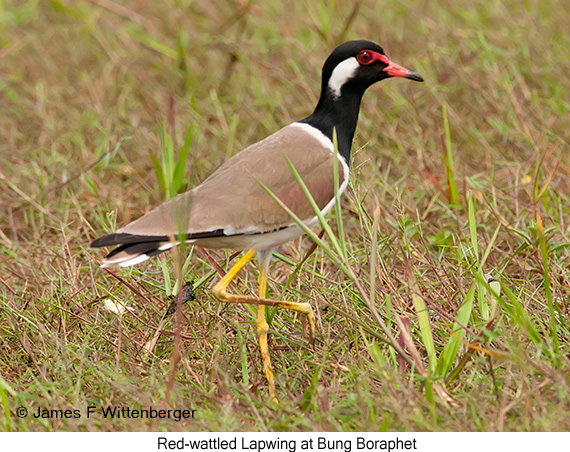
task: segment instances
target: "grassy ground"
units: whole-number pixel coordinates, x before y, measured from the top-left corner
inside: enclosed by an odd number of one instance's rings
[[[194,1],[22,0],[0,3],[0,430],[391,430],[546,431],[570,429],[569,305],[570,255],[570,161],[568,146],[570,126],[570,13],[568,1],[504,1],[298,2]],[[175,317],[166,314],[167,298],[178,275],[172,254],[110,275],[97,266],[105,252],[88,248],[91,240],[134,219],[165,199],[151,155],[160,160],[170,138],[176,150],[190,139],[183,189],[198,183],[236,151],[312,111],[320,86],[320,66],[337,43],[356,37],[380,42],[393,60],[425,76],[425,85],[395,79],[373,87],[365,96],[353,154],[352,198],[343,199],[344,248],[323,237],[332,257],[321,246],[299,267],[312,242],[306,237],[283,247],[271,267],[270,293],[275,297],[312,303],[317,314],[318,340],[312,347],[301,338],[301,320],[286,312],[271,312],[271,346],[281,402],[278,407],[269,403],[250,308],[218,304],[207,291],[219,277],[212,263],[194,249],[185,278],[195,282],[197,300],[184,305],[179,317],[179,360],[175,353]],[[155,421],[86,417],[86,405],[196,409],[195,419]],[[18,418],[16,408],[82,411],[80,419]],[[233,291],[255,293],[257,274],[254,264],[241,273]],[[104,308],[104,298],[125,303],[134,309],[119,317]],[[408,363],[388,345],[383,326],[407,351]],[[490,274],[502,284],[501,296],[493,297],[483,275]],[[225,269],[235,255],[212,252],[212,259]],[[340,233],[333,215],[330,221],[333,232]]]

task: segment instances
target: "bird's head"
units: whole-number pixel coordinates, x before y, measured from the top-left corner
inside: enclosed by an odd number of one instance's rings
[[[416,81],[424,81],[421,76],[393,62],[386,56],[381,46],[369,41],[359,40],[346,42],[337,47],[327,59],[323,67],[322,79],[323,83],[323,91],[327,90],[335,98],[339,98],[345,89],[349,88],[361,95],[372,84],[389,77],[401,77]]]

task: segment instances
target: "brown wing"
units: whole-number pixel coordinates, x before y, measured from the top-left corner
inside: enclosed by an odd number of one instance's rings
[[[299,217],[305,221],[315,217],[313,208],[295,178],[287,163],[285,155],[289,158],[308,188],[320,209],[324,208],[334,197],[333,155],[330,149],[318,138],[301,127],[290,125],[239,153],[223,165],[199,186],[167,202],[116,232],[119,233],[161,236],[183,233],[200,234],[210,231],[226,230],[226,234],[264,232],[276,230],[293,223],[292,219],[266,192],[260,184],[264,184]],[[343,184],[344,176],[343,169],[339,167],[339,183]]]

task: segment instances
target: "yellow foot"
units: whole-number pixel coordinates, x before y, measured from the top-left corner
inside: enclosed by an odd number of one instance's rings
[[[244,255],[212,289],[213,295],[219,300],[224,302],[237,303],[256,305],[258,309],[257,313],[256,326],[264,371],[267,379],[270,396],[273,401],[278,403],[276,388],[272,368],[268,344],[268,325],[265,316],[265,306],[278,307],[295,311],[305,315],[309,325],[309,341],[313,344],[315,336],[315,316],[312,308],[309,303],[299,303],[295,302],[274,300],[265,298],[266,294],[267,278],[267,269],[262,265],[260,269],[259,290],[259,297],[255,297],[231,294],[226,291],[227,287],[240,270],[255,254],[256,250],[249,250]],[[306,337],[306,326],[303,321],[303,336]]]

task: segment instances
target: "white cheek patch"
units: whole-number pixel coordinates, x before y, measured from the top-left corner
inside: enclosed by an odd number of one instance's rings
[[[328,87],[332,93],[335,98],[339,97],[341,93],[341,89],[344,84],[351,79],[352,79],[360,65],[354,56],[343,61],[335,67],[332,73],[328,83]]]

